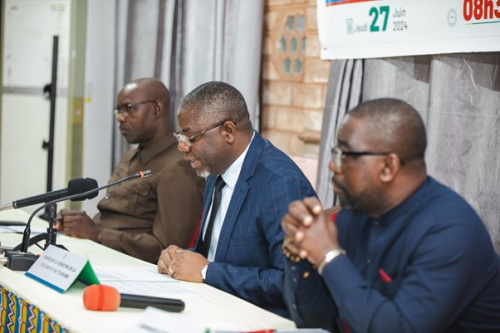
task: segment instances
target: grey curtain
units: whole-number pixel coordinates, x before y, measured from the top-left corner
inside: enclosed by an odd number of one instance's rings
[[[241,1],[237,0],[215,0],[209,1],[187,0],[117,0],[116,22],[117,26],[116,51],[116,93],[127,82],[135,78],[151,76],[161,79],[171,91],[171,121],[175,125],[175,112],[183,96],[200,84],[213,80],[225,81],[233,85],[241,91],[247,103],[253,124],[258,125],[259,87],[261,48],[263,28],[264,0]],[[128,147],[118,131],[114,131],[114,164]]]
[[[325,108],[323,114],[322,131],[316,183],[316,190],[319,198],[325,207],[330,207],[337,201],[334,195],[331,179],[332,175],[328,168],[328,164],[330,160],[331,150],[335,145],[338,125],[347,111],[360,103],[363,73],[363,67],[362,60],[333,60],[331,64],[325,104]]]
[[[173,0],[115,0],[117,5],[115,21],[116,25],[116,41],[114,48],[116,58],[115,63],[115,90],[117,94],[124,84],[134,79],[144,77],[155,77],[161,79],[168,87],[171,68],[170,64],[173,40],[175,31],[176,7],[179,1]],[[116,122],[113,134],[113,154],[112,167],[116,164],[124,152],[130,148],[119,132]],[[175,118],[171,114],[171,122]]]
[[[332,192],[330,181],[331,175],[327,168],[339,121],[346,112],[344,105],[381,97],[393,97],[402,99],[413,105],[422,115],[427,128],[428,146],[426,157],[429,174],[461,194],[476,210],[483,220],[493,240],[496,250],[500,253],[500,156],[500,53],[476,53],[361,60],[336,60],[332,63],[325,110],[317,181],[318,195],[326,207],[337,203]],[[356,70],[356,66],[348,66],[349,62],[359,63],[360,70]]]

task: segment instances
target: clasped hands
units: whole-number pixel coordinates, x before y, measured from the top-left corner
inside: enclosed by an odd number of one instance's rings
[[[339,249],[337,227],[330,221],[330,217],[324,212],[320,202],[316,197],[310,197],[303,200],[294,201],[290,204],[288,213],[282,220],[281,224],[285,234],[283,245],[283,252],[286,257],[293,261],[297,261],[301,259],[307,259],[312,265],[316,267],[321,263],[327,252],[334,249]]]
[[[185,281],[196,282],[203,282],[201,271],[206,265],[210,263],[203,255],[189,250],[185,250],[175,245],[171,245],[162,251],[158,263],[158,271],[161,273],[166,274],[176,279]]]

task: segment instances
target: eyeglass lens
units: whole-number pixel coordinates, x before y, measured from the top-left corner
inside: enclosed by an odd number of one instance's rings
[[[155,100],[146,100],[148,101],[144,101],[133,103],[118,105],[116,107],[114,111],[114,112],[116,116],[125,115],[130,116],[130,114],[134,109],[134,107],[140,105],[148,103],[154,103],[157,101]]]
[[[341,168],[342,158],[342,150],[337,147],[334,147],[332,150],[332,159],[335,165],[335,170],[339,170]]]

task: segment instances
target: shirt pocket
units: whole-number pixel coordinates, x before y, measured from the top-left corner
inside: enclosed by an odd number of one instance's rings
[[[128,201],[130,209],[134,215],[143,217],[147,217],[147,215],[152,214],[156,211],[156,198],[153,192],[153,185],[146,181],[141,181],[139,182],[135,182],[131,184],[127,187],[129,199]]]
[[[393,299],[394,297],[397,292],[399,285],[399,281],[396,279],[391,280],[393,281],[387,282],[380,282],[380,290],[381,294],[390,299]]]

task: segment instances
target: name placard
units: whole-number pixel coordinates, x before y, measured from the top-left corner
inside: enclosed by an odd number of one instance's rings
[[[42,283],[52,288],[61,293],[65,293],[77,279],[86,284],[100,284],[100,283],[88,260],[79,255],[62,249],[56,246],[50,245],[25,274],[29,277]]]

